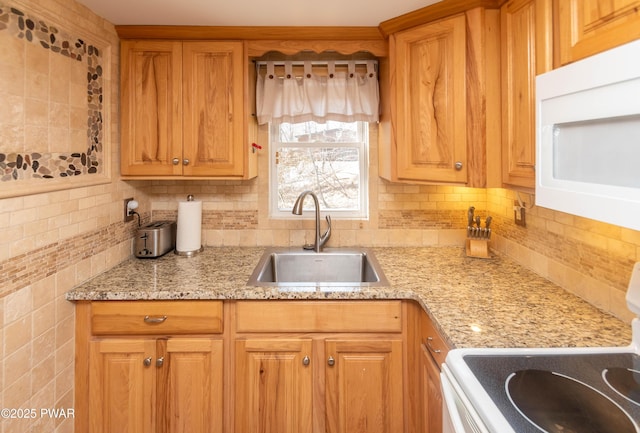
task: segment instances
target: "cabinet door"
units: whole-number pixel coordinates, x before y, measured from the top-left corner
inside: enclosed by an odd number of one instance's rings
[[[156,373],[154,365],[155,341],[147,339],[104,339],[90,342],[90,350],[89,363],[90,367],[89,386],[90,391],[89,408],[89,433],[155,433],[155,388]]]
[[[158,375],[158,398],[157,417],[158,433],[222,433],[223,419],[223,340],[174,338],[167,340],[157,340],[157,359],[161,361],[156,364]]]
[[[503,183],[510,185],[531,188],[535,188],[535,76],[551,69],[552,60],[551,51],[551,0],[511,0],[501,7],[502,82],[503,132],[502,136],[503,154]]]
[[[244,135],[244,70],[243,43],[232,42],[184,42],[183,48],[184,74],[184,129],[183,133],[184,159],[183,172],[185,176],[242,176],[244,171],[245,140]]]
[[[312,343],[309,339],[250,339],[236,341],[236,373],[235,432],[240,433],[310,433],[312,428],[312,368],[310,364]]]
[[[442,407],[443,401],[440,386],[440,371],[436,363],[429,353],[426,347],[422,344],[421,349],[422,353],[420,358],[421,366],[422,412],[421,410],[422,422],[422,433],[442,433]]]
[[[640,38],[640,0],[558,0],[559,57],[561,65],[572,62]]]
[[[392,60],[396,78],[395,94],[396,100],[396,109],[392,117],[395,133],[397,176],[399,180],[409,180],[463,183],[467,181],[466,125],[466,93],[465,88],[466,64],[465,17],[461,15],[402,32],[394,36],[395,53]]]
[[[403,401],[402,340],[367,339],[365,340],[326,340],[325,353],[327,357],[326,376],[326,425],[328,433],[395,433],[403,431]]]
[[[182,161],[182,42],[158,41],[122,41],[121,46],[121,171],[123,175],[182,175],[182,163],[174,164],[173,160]]]

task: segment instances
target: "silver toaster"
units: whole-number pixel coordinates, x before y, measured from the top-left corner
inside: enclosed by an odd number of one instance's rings
[[[134,250],[136,258],[155,258],[163,255],[175,248],[176,230],[176,223],[172,221],[157,221],[149,224],[139,229],[136,236]]]

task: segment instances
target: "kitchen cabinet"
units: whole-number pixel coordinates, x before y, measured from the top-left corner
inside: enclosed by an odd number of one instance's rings
[[[381,170],[382,175],[393,180],[466,183],[467,178],[465,70],[466,66],[465,47],[465,18],[463,14],[450,18],[394,34],[390,38],[390,63],[392,78],[390,94],[395,110],[391,112],[392,138],[396,145],[391,147],[392,151],[389,170]]]
[[[236,340],[236,431],[245,433],[270,431],[277,432],[312,432],[312,370],[310,358],[312,354],[312,343],[310,339],[264,339],[252,338]]]
[[[358,338],[346,336],[342,339],[329,339],[325,341],[326,366],[325,371],[326,388],[325,394],[327,433],[368,433],[372,431],[391,433],[403,431],[403,418],[402,342],[401,338],[390,338],[381,336],[377,338]]]
[[[334,302],[330,301],[296,302],[279,301],[259,302],[248,301],[237,304],[236,365],[236,399],[235,416],[237,433],[247,433],[268,431],[351,433],[367,433],[373,431],[392,433],[403,431],[403,347],[401,319],[401,303],[396,301],[362,301]],[[366,331],[368,322],[372,324],[371,332]]]
[[[558,61],[561,66],[634,40],[640,38],[640,0],[555,0],[558,28]]]
[[[150,178],[218,178],[241,179],[255,176],[256,157],[250,150],[251,131],[256,128],[248,111],[248,68],[243,41],[191,41],[123,40],[121,44],[121,172],[124,177],[133,179]]]
[[[488,149],[495,143],[499,143],[499,12],[476,8],[466,12],[392,34],[389,38],[389,62],[381,62],[381,120],[379,134],[379,172],[382,178],[395,182],[448,184],[485,187],[490,176],[488,166]]]
[[[510,0],[501,7],[501,52],[502,82],[502,182],[508,186],[535,189],[535,75],[549,71],[552,67],[552,0]]]
[[[78,322],[89,328],[77,333],[77,352],[88,356],[79,359],[76,366],[77,385],[84,398],[76,401],[77,414],[76,429],[93,433],[117,433],[125,431],[148,433],[221,433],[223,429],[223,339],[218,334],[222,332],[222,303],[218,301],[111,301],[80,304]]]
[[[160,432],[183,433],[222,433],[222,340],[209,338],[182,338],[161,339],[117,339],[113,338],[97,339],[90,343],[90,367],[89,388],[92,394],[89,402],[90,424],[89,433],[118,433],[128,431],[148,433]]]
[[[440,376],[441,366],[444,362],[449,349],[447,344],[442,336],[429,316],[423,311],[420,317],[420,364],[420,395],[422,403],[421,406],[423,410],[419,412],[421,417],[421,432],[426,433],[442,433],[443,424],[442,417],[443,401],[440,383]]]

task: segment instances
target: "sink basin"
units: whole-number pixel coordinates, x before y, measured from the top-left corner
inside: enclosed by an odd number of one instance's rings
[[[301,285],[316,285],[320,284],[358,286],[387,286],[388,284],[383,272],[373,253],[367,249],[358,249],[326,248],[320,253],[298,249],[271,248],[266,250],[249,279],[248,286],[270,286],[295,283]]]

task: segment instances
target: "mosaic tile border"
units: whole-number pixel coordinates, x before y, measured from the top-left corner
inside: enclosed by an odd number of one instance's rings
[[[467,225],[467,218],[466,211],[462,210],[453,210],[446,209],[442,210],[380,210],[378,216],[378,227],[380,230],[389,229],[464,229]],[[478,215],[484,215],[485,211],[478,209],[476,211]]]
[[[138,230],[137,224],[117,222],[92,232],[78,235],[68,239],[56,241],[29,252],[18,255],[4,261],[0,261],[0,299],[25,287],[33,284],[54,274],[103,252],[116,245],[132,239]],[[148,214],[144,214],[142,224],[148,223]]]
[[[17,8],[0,3],[0,31],[9,31],[16,37],[41,46],[42,48],[87,64],[87,91],[88,113],[87,148],[86,152],[54,153],[37,152],[25,154],[17,153],[0,153],[0,182],[30,179],[49,179],[96,174],[100,174],[104,171],[103,156],[104,127],[103,104],[103,71],[101,50],[79,38],[73,37],[61,31],[56,27],[29,15]]]
[[[232,210],[226,211],[208,210],[204,210],[202,214],[202,228],[206,230],[249,230],[258,228],[258,210]],[[177,210],[155,210],[153,213],[153,221],[166,220],[177,221]]]

